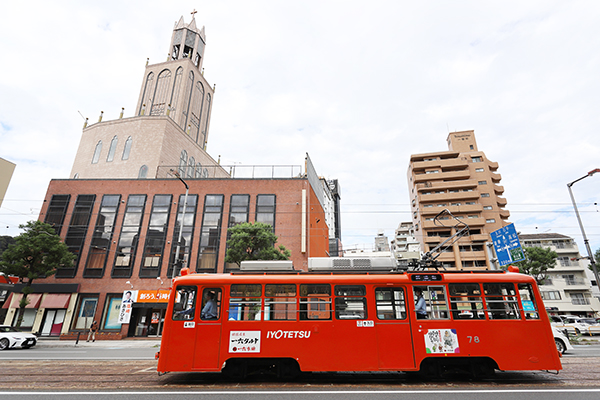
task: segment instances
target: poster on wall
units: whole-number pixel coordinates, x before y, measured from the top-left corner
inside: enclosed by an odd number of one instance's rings
[[[103,329],[121,329],[121,323],[119,322],[119,318],[121,306],[122,299],[117,297],[111,297],[108,306],[105,324]]]
[[[128,290],[123,292],[123,296],[121,300],[121,304],[119,313],[118,322],[121,324],[125,323],[126,324],[130,322],[133,304],[137,299],[138,291],[134,290]]]

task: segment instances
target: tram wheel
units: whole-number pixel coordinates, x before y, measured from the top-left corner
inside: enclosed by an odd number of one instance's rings
[[[479,379],[484,379],[493,377],[495,373],[495,368],[492,362],[489,360],[482,359],[482,360],[473,361],[472,365],[472,369],[471,371],[474,378]]]
[[[278,364],[278,370],[277,368],[279,378],[285,380],[292,380],[297,379],[300,375],[301,371],[298,364],[295,360],[281,360]]]
[[[238,381],[243,380],[247,377],[247,363],[243,360],[228,360],[224,369],[223,372],[229,379]]]

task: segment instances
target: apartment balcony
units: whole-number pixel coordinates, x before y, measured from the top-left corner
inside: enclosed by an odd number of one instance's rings
[[[586,298],[571,298],[571,304],[574,305],[589,305],[591,304],[590,299]]]
[[[505,207],[507,205],[507,201],[506,199],[501,197],[497,197],[496,201],[499,207]]]
[[[466,158],[450,158],[452,159],[447,159],[428,161],[418,161],[412,163],[412,167],[414,171],[418,171],[436,167],[456,169],[468,169],[468,162]]]
[[[509,211],[504,209],[500,209],[499,212],[499,214],[500,218],[504,219],[508,219],[510,217],[510,213]]]
[[[573,280],[566,280],[566,285],[564,288],[565,291],[575,291],[590,290],[591,286],[591,284],[587,283],[582,279],[575,279]]]
[[[455,180],[459,180],[461,179],[465,180],[470,177],[470,173],[468,169],[460,171],[455,171],[432,173],[414,174],[413,179],[416,184],[425,182],[430,181]]]
[[[501,180],[502,179],[501,174],[495,173],[491,173],[491,178],[493,183],[499,183]]]
[[[493,162],[488,160],[488,166],[491,171],[494,172],[498,169],[499,166],[497,162]]]
[[[488,234],[473,234],[469,236],[472,242],[484,242],[491,241],[491,240]]]
[[[422,221],[423,230],[427,230],[435,228],[451,228],[456,225],[456,221],[453,219],[447,219],[445,220],[437,221],[437,224],[432,220],[427,221],[426,219]],[[460,220],[470,227],[484,226],[486,222],[484,218],[472,218],[468,219],[464,218]]]
[[[497,196],[503,194],[504,192],[504,187],[500,185],[494,185],[494,191]]]
[[[486,259],[485,252],[483,251],[462,251],[461,250],[460,255],[462,261],[467,261],[484,260]]]
[[[442,181],[434,180],[417,185],[417,190],[420,192],[434,191],[438,190],[459,189],[466,189],[470,188],[473,189],[478,186],[478,181],[474,179],[468,179],[470,180],[450,181]]]
[[[474,189],[470,191],[462,191],[445,193],[437,194],[430,194],[426,195],[420,194],[418,200],[421,205],[431,203],[438,202],[442,202],[449,203],[454,201],[465,200],[476,200],[480,198],[480,193]]]

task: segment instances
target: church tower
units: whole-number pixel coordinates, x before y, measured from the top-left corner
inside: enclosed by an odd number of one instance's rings
[[[214,91],[204,77],[202,67],[206,42],[205,28],[198,29],[194,17],[187,25],[182,16],[173,29],[167,61],[151,65],[147,62],[134,117],[123,118],[123,112],[117,120],[102,121],[102,113],[97,123],[88,126],[86,122],[70,178],[165,178],[175,169],[184,178],[224,177],[228,175],[206,151]]]

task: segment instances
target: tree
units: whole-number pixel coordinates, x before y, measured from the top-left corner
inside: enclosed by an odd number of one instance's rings
[[[7,236],[3,235],[4,236],[0,236],[0,255],[7,249],[10,244],[14,244],[15,243],[15,239],[11,236]]]
[[[227,251],[225,259],[225,263],[235,263],[241,266],[241,262],[247,260],[288,260],[292,253],[282,245],[275,247],[278,237],[273,233],[271,225],[258,222],[253,223],[243,223],[229,228],[230,238],[227,242]]]
[[[51,225],[38,221],[31,221],[19,227],[25,231],[15,238],[15,243],[9,246],[0,257],[0,272],[18,277],[25,285],[21,291],[23,295],[19,305],[19,313],[15,327],[20,327],[22,322],[25,308],[29,302],[27,297],[32,291],[31,284],[37,279],[49,277],[55,273],[57,268],[63,267],[72,267],[75,255],[71,253],[66,245],[55,232]]]
[[[556,264],[557,254],[549,248],[531,247],[525,247],[524,250],[525,256],[525,260],[514,264],[519,267],[519,272],[533,276],[538,285],[542,285],[546,279],[548,270],[554,268]]]

